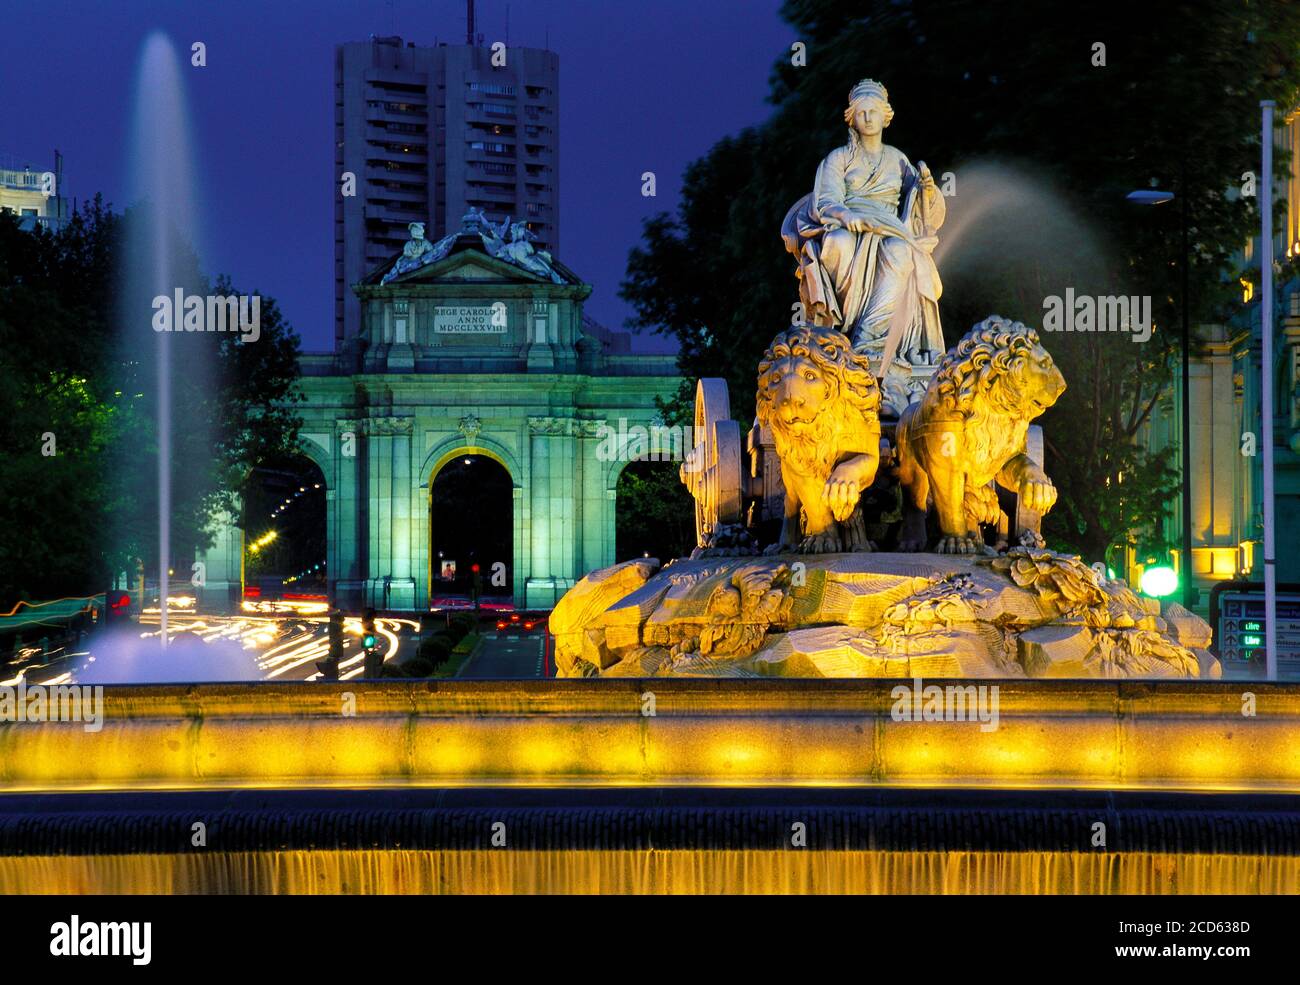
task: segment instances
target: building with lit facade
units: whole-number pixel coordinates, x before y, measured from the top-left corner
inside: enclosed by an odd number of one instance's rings
[[[62,192],[63,166],[62,155],[55,150],[53,168],[47,171],[26,166],[16,167],[12,161],[0,161],[0,212],[8,212],[18,215],[22,226],[29,229],[38,225],[53,229],[60,227],[70,216],[69,202]]]
[[[1260,382],[1262,361],[1257,236],[1246,243],[1241,259],[1248,272],[1253,260],[1257,269],[1242,279],[1242,308],[1226,323],[1194,326],[1192,333],[1203,341],[1200,355],[1194,355],[1190,369],[1190,394],[1192,574],[1199,598],[1197,609],[1207,613],[1211,589],[1227,581],[1263,582],[1263,496],[1262,413],[1273,416],[1277,579],[1280,584],[1300,582],[1300,265],[1300,109],[1279,118],[1274,147],[1291,151],[1290,175],[1274,192],[1278,211],[1285,209],[1285,223],[1276,238],[1273,407],[1261,408]],[[1174,384],[1151,415],[1140,438],[1152,449],[1178,447],[1181,439],[1181,373],[1174,372]],[[1164,539],[1176,545],[1182,544],[1182,497],[1173,498],[1165,524]],[[1130,578],[1136,582],[1145,558],[1130,557]],[[1186,568],[1177,548],[1172,559],[1181,576]]]
[[[448,233],[472,206],[497,223],[509,217],[526,223],[538,249],[560,251],[558,192],[558,54],[540,48],[486,46],[480,35],[472,44],[419,46],[394,36],[338,45],[335,52],[335,173],[355,176],[355,196],[335,195],[335,345],[340,346],[361,332],[361,305],[351,287],[403,247],[409,222],[426,222],[431,241]]]
[[[458,528],[481,529],[493,555],[458,558],[462,568],[482,560],[484,593],[508,597],[519,607],[549,608],[585,574],[614,562],[618,481],[625,464],[597,453],[606,429],[658,423],[657,400],[672,397],[680,383],[674,356],[633,353],[628,333],[609,332],[582,313],[592,288],[558,260],[558,56],[547,50],[493,45],[471,31],[469,44],[420,47],[394,36],[338,45],[335,54],[336,172],[355,178],[355,195],[335,193],[335,334],[333,351],[301,356],[301,444],[317,487],[325,488],[325,578],[330,598],[342,606],[422,611],[463,583],[464,570],[445,574],[454,551],[439,549]],[[206,595],[215,602],[236,598],[244,583],[245,537],[234,523],[223,526],[206,555]],[[435,486],[464,465],[483,478],[483,497],[456,515],[438,513]],[[404,267],[403,248],[414,246],[410,224],[424,223],[423,242],[437,260]]]

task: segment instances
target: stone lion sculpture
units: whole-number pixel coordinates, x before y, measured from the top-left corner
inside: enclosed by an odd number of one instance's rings
[[[879,390],[867,358],[854,352],[846,336],[832,327],[799,326],[778,334],[766,351],[758,368],[757,415],[760,424],[771,429],[785,490],[784,515],[780,540],[770,551],[797,550],[808,553],[871,550],[857,502],[876,477],[880,453]]]
[[[899,478],[904,488],[905,519],[898,550],[923,551],[927,546],[926,517],[929,502],[933,501],[941,530],[938,553],[980,553],[985,550],[978,524],[997,522],[999,511],[994,483],[1018,494],[1027,508],[1045,514],[1058,498],[1051,480],[1025,453],[1028,424],[1057,400],[1067,385],[1048,352],[1041,346],[1037,332],[1022,324],[993,315],[975,326],[942,360],[920,401],[907,407],[899,419],[896,438]]]

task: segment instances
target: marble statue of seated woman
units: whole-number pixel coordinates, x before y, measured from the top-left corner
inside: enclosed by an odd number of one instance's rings
[[[925,164],[915,168],[901,151],[883,143],[882,134],[894,116],[884,86],[865,79],[852,88],[844,117],[849,126],[848,142],[832,151],[819,165],[812,193],[799,200],[788,213],[781,229],[784,242],[799,263],[800,296],[809,323],[838,327],[849,336],[855,349],[869,356],[879,377],[897,360],[911,365],[936,363],[944,349],[937,303],[943,286],[931,255],[946,213],[945,202]]]

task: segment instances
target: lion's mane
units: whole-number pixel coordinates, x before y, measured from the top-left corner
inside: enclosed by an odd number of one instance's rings
[[[1018,374],[1024,367],[1025,358],[1040,346],[1038,333],[1025,325],[994,315],[977,324],[944,356],[929,385],[928,392],[935,394],[944,406],[967,417],[982,409],[981,404],[992,405],[989,409],[1006,416],[1015,415],[1020,409],[1013,393],[1004,385],[1009,374]]]
[[[836,329],[801,325],[778,335],[765,352],[758,369],[757,417],[762,425],[770,427],[780,461],[791,463],[800,474],[828,476],[842,453],[842,436],[862,431],[864,418],[879,413],[880,393],[867,357],[854,351],[845,335]],[[791,357],[806,357],[832,385],[826,408],[819,413],[808,430],[800,432],[799,439],[793,442],[773,404],[768,378],[772,364]]]
[[[1045,353],[1040,344],[1038,333],[1024,324],[994,315],[975,325],[945,356],[936,370],[918,408],[919,420],[925,422],[958,414],[964,422],[962,428],[963,456],[971,463],[1000,465],[995,459],[1003,457],[1005,437],[1032,416],[1031,403],[1040,382],[1031,362]],[[968,513],[985,515],[988,509],[972,509],[968,502]]]

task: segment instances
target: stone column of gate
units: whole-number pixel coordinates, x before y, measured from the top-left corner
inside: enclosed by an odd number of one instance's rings
[[[415,585],[417,524],[416,519],[420,506],[419,482],[413,460],[413,422],[411,418],[397,419],[393,438],[392,459],[392,539],[393,561],[389,604],[391,608],[412,609],[416,608]]]
[[[576,580],[578,530],[575,523],[576,505],[579,494],[580,480],[575,432],[576,421],[570,418],[529,417],[530,438],[531,514],[531,570],[526,589],[526,605],[530,608],[550,608]]]
[[[379,434],[376,420],[367,420],[367,427],[365,473],[362,489],[366,504],[365,518],[367,527],[365,541],[367,552],[365,563],[366,584],[364,605],[379,608],[384,605],[383,590],[384,577],[390,573],[388,568],[391,557],[390,540],[388,533],[391,452],[392,434]]]
[[[239,606],[241,585],[241,558],[243,547],[243,532],[236,524],[235,517],[223,511],[213,518],[213,544],[209,549],[196,551],[196,563],[190,579],[199,606],[205,611],[228,611]],[[184,594],[181,577],[174,577],[173,590],[176,595]]]
[[[412,609],[415,605],[413,542],[414,537],[413,502],[418,496],[418,483],[414,483],[411,461],[412,419],[408,417],[379,417],[369,419],[367,495],[368,499],[369,545],[367,592],[368,604],[377,608]]]
[[[335,445],[337,449],[332,486],[327,479],[327,509],[328,537],[330,542],[328,574],[334,595],[334,603],[351,612],[363,607],[365,592],[365,531],[361,530],[360,519],[365,501],[364,482],[361,465],[365,461],[363,443],[367,423],[364,419],[340,418],[335,421]]]
[[[577,579],[614,563],[614,541],[612,536],[615,502],[607,488],[607,473],[617,465],[600,459],[599,450],[607,444],[601,429],[609,425],[604,419],[577,421],[578,447],[578,464],[581,474],[581,498],[579,502],[579,534]]]

